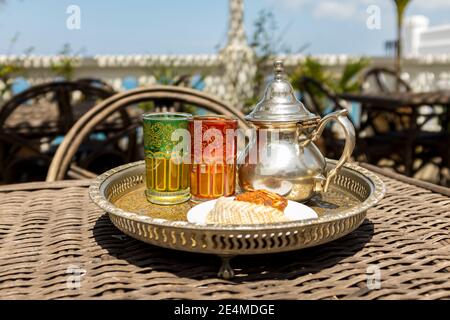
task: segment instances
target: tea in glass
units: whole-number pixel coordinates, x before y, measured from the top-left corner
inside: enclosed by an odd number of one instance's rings
[[[189,113],[152,113],[143,115],[144,142],[146,170],[146,196],[148,200],[153,203],[166,205],[181,203],[190,199],[189,161],[183,161],[189,156],[188,152],[190,141],[186,135],[188,132],[188,120],[192,117]]]
[[[193,200],[201,201],[213,199],[223,196],[230,196],[235,193],[236,177],[236,162],[237,144],[236,131],[238,123],[237,119],[224,116],[196,116],[189,120],[189,129],[191,137],[191,167],[190,174],[191,192]]]

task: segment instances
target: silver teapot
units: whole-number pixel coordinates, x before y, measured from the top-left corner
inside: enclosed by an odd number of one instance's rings
[[[351,155],[355,146],[355,130],[353,124],[347,117],[347,110],[342,110],[331,113],[322,118],[308,111],[305,107],[295,96],[291,84],[286,80],[282,61],[277,60],[274,64],[275,75],[273,80],[268,84],[263,99],[258,103],[250,114],[246,116],[246,120],[252,123],[255,129],[248,144],[238,158],[238,179],[241,190],[246,191],[261,189],[272,191],[284,196],[288,199],[296,201],[306,201],[318,192],[326,192],[333,178]],[[326,160],[314,143],[321,135],[327,124],[333,120],[337,121],[345,132],[345,144],[343,152],[335,167],[326,172]]]

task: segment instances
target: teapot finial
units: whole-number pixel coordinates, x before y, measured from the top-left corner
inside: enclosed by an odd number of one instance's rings
[[[284,71],[284,65],[282,60],[275,60],[274,63],[274,67],[275,79],[278,80],[279,80],[283,79]]]
[[[311,113],[305,107],[297,98],[293,88],[289,81],[285,71],[283,60],[278,59],[273,62],[274,70],[274,79],[268,83],[263,97],[254,108],[252,112],[245,117],[248,121],[257,122],[301,122],[319,119],[319,117]]]

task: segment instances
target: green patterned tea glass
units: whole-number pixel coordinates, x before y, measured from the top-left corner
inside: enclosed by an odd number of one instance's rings
[[[188,152],[186,148],[180,149],[182,142],[187,147],[190,143],[189,139],[180,136],[183,132],[187,132],[188,124],[191,115],[186,113],[169,113],[151,113],[143,115],[144,143],[146,170],[146,196],[149,202],[160,204],[175,204],[184,202],[190,199],[189,178],[189,164],[182,161],[183,156],[187,156],[182,152]]]

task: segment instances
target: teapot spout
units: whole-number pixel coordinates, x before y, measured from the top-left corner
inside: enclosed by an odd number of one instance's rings
[[[324,191],[324,185],[327,179],[326,178],[323,174],[319,173],[313,177],[314,183],[313,191],[315,192],[319,192]]]

